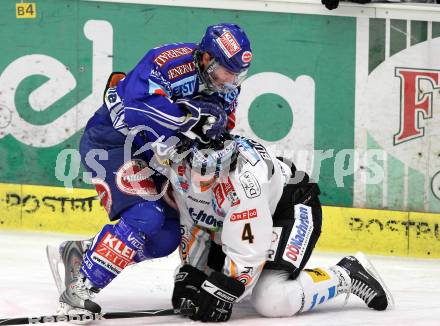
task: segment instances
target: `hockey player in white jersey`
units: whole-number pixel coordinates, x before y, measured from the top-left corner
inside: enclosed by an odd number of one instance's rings
[[[222,139],[213,142],[208,146],[196,142],[189,150],[189,155],[178,163],[173,163],[170,179],[174,192],[173,199],[180,213],[182,239],[180,250],[182,264],[176,276],[172,300],[174,308],[196,307],[197,311],[191,318],[195,320],[215,322],[228,321],[231,315],[233,304],[248,296],[252,296],[251,302],[261,315],[271,317],[284,317],[311,310],[341,294],[353,294],[361,298],[371,309],[384,310],[392,306],[392,298],[376,271],[363,255],[345,257],[337,264],[328,268],[304,269],[321,232],[322,217],[318,186],[309,180],[308,176],[276,158],[259,143],[242,137],[225,135]]]

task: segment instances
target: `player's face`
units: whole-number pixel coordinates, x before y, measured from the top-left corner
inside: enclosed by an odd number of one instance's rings
[[[227,93],[232,91],[236,89],[241,83],[245,78],[247,74],[247,70],[240,73],[236,73],[229,70],[221,65],[213,59],[206,53],[207,57],[203,57],[203,64],[204,62],[206,76],[208,77],[210,85],[209,86],[213,91],[221,93]]]

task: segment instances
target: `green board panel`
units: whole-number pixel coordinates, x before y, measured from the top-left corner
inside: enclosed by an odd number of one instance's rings
[[[314,139],[315,149],[324,150],[333,149],[335,154],[344,149],[354,149],[354,113],[356,18],[227,10],[200,9],[181,7],[58,0],[46,0],[37,3],[37,19],[15,19],[15,3],[0,2],[0,41],[8,46],[3,48],[0,58],[0,78],[11,80],[7,70],[24,62],[32,67],[30,76],[15,74],[16,88],[8,93],[6,102],[0,103],[0,138],[0,182],[61,186],[54,173],[57,154],[64,149],[77,148],[85,124],[78,113],[73,115],[63,127],[54,127],[55,121],[69,113],[92,94],[102,95],[105,82],[98,84],[94,71],[98,68],[117,71],[129,71],[151,47],[173,42],[198,42],[208,25],[220,22],[235,22],[243,27],[251,40],[254,56],[250,76],[265,72],[280,73],[293,80],[304,75],[311,77],[315,85],[314,104]],[[250,107],[248,117],[253,132],[264,140],[281,144],[289,142],[286,136],[296,119],[285,99],[267,93],[257,98]],[[320,173],[323,203],[348,206],[352,206],[353,176],[344,177],[344,187],[337,187],[334,178],[334,157],[323,162]],[[49,71],[60,78],[59,83],[68,88],[54,101],[57,90],[46,92],[39,103],[34,93],[50,81]],[[53,60],[54,64],[45,66],[45,73],[38,73],[39,60]],[[94,63],[94,58],[104,53],[99,49],[108,46],[113,52]],[[92,115],[101,103],[97,101],[87,105],[88,114]],[[38,128],[40,134],[56,129],[56,135],[40,138],[33,128]],[[21,117],[21,127],[7,116],[13,114]],[[73,186],[86,187],[79,174]]]

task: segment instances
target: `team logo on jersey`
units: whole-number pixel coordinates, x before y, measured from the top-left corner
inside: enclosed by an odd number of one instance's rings
[[[192,53],[193,51],[191,48],[187,47],[179,47],[179,48],[167,50],[160,53],[154,60],[155,63],[160,67],[161,67],[171,60],[174,59],[187,55]]]
[[[190,207],[188,210],[189,214],[193,220],[196,224],[202,224],[202,223],[208,226],[212,226],[214,228],[219,228],[223,227],[223,221],[220,221],[216,219],[213,215],[210,215],[206,214],[204,210],[201,210],[197,212],[193,209],[195,208]]]
[[[236,54],[241,50],[241,48],[238,42],[234,37],[229,31],[225,31],[220,37],[216,39],[216,41],[227,57],[230,58]]]
[[[248,274],[243,274],[239,275],[236,279],[245,285],[248,285],[252,283],[253,278]]]
[[[151,170],[147,165],[145,161],[138,159],[133,159],[120,167],[116,174],[116,183],[119,189],[123,192],[130,195],[156,195],[158,194],[153,180],[149,177],[153,174]]]
[[[257,180],[254,175],[250,172],[249,171],[245,171],[241,176],[240,174],[239,180],[247,197],[250,198],[255,198],[260,196],[261,194],[261,188]]]
[[[313,229],[313,223],[311,207],[300,204],[295,205],[295,222],[291,231],[288,242],[283,254],[283,259],[288,262],[299,268],[306,251]]]
[[[230,221],[233,222],[242,220],[246,220],[258,217],[257,210],[255,209],[250,209],[252,210],[248,210],[241,212],[233,213],[230,218]]]
[[[94,261],[108,270],[117,275],[121,272],[124,268],[133,263],[133,259],[136,254],[136,250],[129,247],[115,235],[107,232],[103,237],[98,243],[91,257],[93,261]]]
[[[167,73],[169,80],[173,80],[180,77],[194,72],[196,68],[195,67],[195,62],[191,61],[182,64],[173,68],[169,69]]]
[[[95,187],[98,194],[98,197],[102,205],[108,213],[110,213],[112,205],[112,197],[111,193],[110,188],[107,183],[103,180],[98,178],[92,178],[91,180]]]

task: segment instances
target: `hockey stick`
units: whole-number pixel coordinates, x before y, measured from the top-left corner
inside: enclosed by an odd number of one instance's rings
[[[142,311],[120,312],[96,313],[86,313],[63,315],[51,315],[36,317],[24,317],[4,319],[0,319],[0,325],[15,325],[30,324],[53,323],[59,322],[82,321],[82,322],[87,321],[111,319],[134,318],[156,316],[166,316],[183,314],[186,315],[190,315],[195,313],[195,308],[188,308],[184,309],[170,309],[148,310]]]

